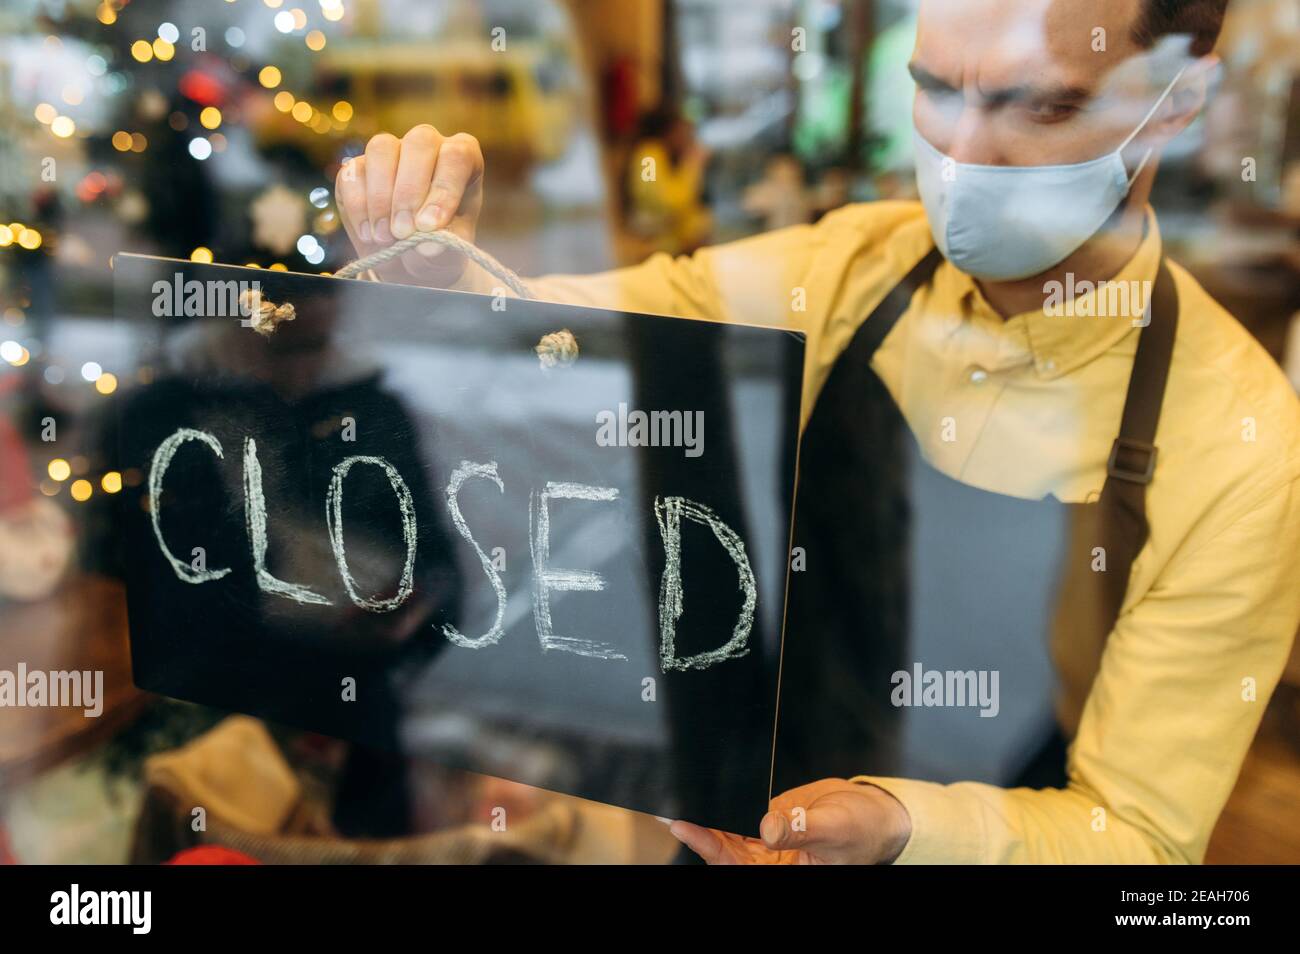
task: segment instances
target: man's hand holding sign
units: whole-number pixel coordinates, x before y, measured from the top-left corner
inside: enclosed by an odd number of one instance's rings
[[[894,797],[877,786],[838,779],[827,779],[789,790],[774,799],[760,826],[760,838],[752,838],[706,828],[683,821],[672,822],[673,835],[710,864],[887,864],[896,860],[910,837],[910,820],[905,809]]]

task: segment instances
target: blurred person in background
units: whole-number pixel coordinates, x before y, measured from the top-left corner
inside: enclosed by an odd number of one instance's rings
[[[697,140],[694,124],[678,113],[667,108],[648,113],[642,120],[639,136],[631,154],[626,181],[626,227],[633,237],[646,245],[648,251],[660,251],[672,254],[689,254],[707,243],[712,226],[710,214],[704,202],[704,181],[710,153]]]

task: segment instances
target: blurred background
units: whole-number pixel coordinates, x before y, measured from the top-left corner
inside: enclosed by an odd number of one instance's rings
[[[141,693],[130,684],[123,595],[99,552],[105,501],[143,476],[107,470],[96,436],[120,372],[136,368],[112,322],[111,256],[120,251],[323,274],[350,258],[331,193],[338,165],[380,130],[400,133],[420,122],[474,134],[484,146],[492,195],[480,227],[480,244],[522,274],[594,271],[816,219],[845,202],[913,197],[909,76],[916,0],[8,0],[0,11],[0,667],[103,669],[104,714],[87,720],[75,709],[0,710],[0,859],[23,862],[160,860],[202,839],[179,807],[200,796],[220,809],[227,842],[273,860],[670,860],[676,847],[655,820],[490,779],[427,768],[414,836],[379,854],[348,839],[332,812],[346,755],[344,744]],[[1154,197],[1169,252],[1241,320],[1300,386],[1300,0],[1233,0],[1219,50],[1225,66],[1207,112],[1169,151]],[[1292,661],[1210,848],[1210,862],[1300,862],[1300,664]],[[509,847],[485,838],[491,807],[506,804],[532,824]],[[636,164],[646,154],[660,157],[657,187],[645,191]]]

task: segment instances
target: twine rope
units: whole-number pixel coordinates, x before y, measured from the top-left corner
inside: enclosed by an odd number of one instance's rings
[[[463,255],[483,268],[489,273],[504,283],[516,294],[523,298],[532,297],[527,285],[517,274],[488,253],[451,232],[442,229],[434,231],[417,231],[410,236],[345,265],[335,273],[335,277],[350,278],[383,264],[426,242],[438,244]]]
[[[351,278],[385,263],[426,242],[439,244],[464,256],[504,283],[521,298],[533,298],[527,284],[513,271],[487,252],[446,229],[431,231],[417,231],[410,236],[345,265],[334,273],[336,277]],[[578,357],[579,347],[575,337],[568,328],[544,336],[535,348],[542,370],[547,371],[572,364]]]

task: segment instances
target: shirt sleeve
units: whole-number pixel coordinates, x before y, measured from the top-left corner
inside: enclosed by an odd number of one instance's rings
[[[594,274],[556,274],[526,280],[531,296],[540,300],[619,311],[795,328],[802,328],[808,321],[808,311],[802,310],[799,295],[811,263],[826,238],[816,226],[798,226],[699,250],[691,256],[671,256],[660,251],[638,265]],[[502,283],[472,261],[455,288],[482,294],[503,294]]]
[[[1300,480],[1293,476],[1259,496],[1249,510],[1192,552],[1175,557],[1151,591],[1118,622],[1109,639],[1068,760],[1068,787],[1058,790],[1005,789],[978,783],[937,784],[907,779],[859,777],[894,794],[910,813],[913,831],[898,863],[1199,863],[1288,656],[1300,618]]]

